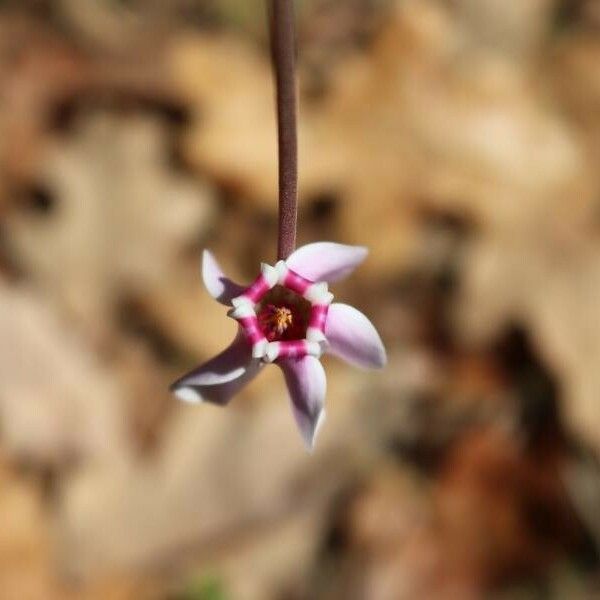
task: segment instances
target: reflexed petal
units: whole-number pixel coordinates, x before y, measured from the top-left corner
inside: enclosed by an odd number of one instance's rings
[[[385,349],[379,335],[370,320],[362,313],[353,307],[345,304],[334,303],[330,306],[325,329],[325,334],[329,343],[328,352],[341,358],[353,365],[365,368],[382,368],[387,362]]]
[[[229,347],[215,357],[204,363],[175,382],[172,387],[183,385],[213,385],[226,383],[235,379],[243,375],[250,360],[251,356],[251,348],[245,339],[242,332],[239,330],[236,337]]]
[[[236,297],[243,293],[246,287],[236,284],[225,276],[214,256],[210,251],[204,249],[202,263],[202,276],[205,286],[212,297],[221,303],[227,305],[231,305],[231,299]]]
[[[307,449],[312,450],[318,430],[325,418],[324,401],[326,390],[326,379],[325,372],[319,360],[311,355],[300,359],[286,359],[276,363],[282,369],[288,389],[293,413]]]
[[[220,405],[225,405],[246,385],[252,381],[265,365],[258,360],[254,359],[248,364],[244,374],[239,377],[224,384],[204,386],[202,385],[184,385],[173,389],[176,396],[181,400],[185,402],[192,403],[207,402]]]
[[[332,242],[317,242],[300,247],[287,258],[286,263],[288,267],[305,278],[314,281],[320,281],[335,282],[347,276],[366,258],[368,251],[366,247],[340,244]]]

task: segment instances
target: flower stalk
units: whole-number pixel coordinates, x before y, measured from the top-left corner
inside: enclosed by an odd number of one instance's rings
[[[279,188],[278,211],[278,245],[277,256],[278,260],[285,260],[295,250],[297,222],[297,95],[295,71],[295,39],[294,6],[293,0],[270,0],[271,44],[273,64],[275,73],[278,137],[278,172]]]
[[[229,308],[227,315],[238,322],[237,336],[223,352],[178,379],[170,386],[173,393],[185,403],[209,402],[224,406],[270,363],[282,370],[288,390],[291,409],[307,449],[312,450],[317,433],[325,418],[326,375],[320,360],[323,353],[333,354],[351,364],[364,368],[382,368],[386,362],[386,352],[378,333],[368,318],[352,306],[335,302],[328,286],[350,274],[367,256],[367,248],[322,241],[296,248],[297,206],[297,98],[295,74],[294,0],[269,0],[272,56],[275,74],[278,134],[279,186],[278,261],[274,266],[264,263],[254,281],[246,286],[235,283],[224,274],[213,255],[206,249],[203,254],[202,275],[207,290],[214,299]]]

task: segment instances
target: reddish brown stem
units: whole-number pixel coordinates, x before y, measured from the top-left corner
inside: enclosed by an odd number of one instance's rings
[[[295,71],[295,39],[294,6],[293,0],[270,0],[271,34],[271,46],[275,73],[278,134],[279,186],[278,259],[285,259],[294,251],[296,243],[297,215],[297,98]]]

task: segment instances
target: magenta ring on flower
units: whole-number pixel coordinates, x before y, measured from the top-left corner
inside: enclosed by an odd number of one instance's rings
[[[326,346],[325,326],[329,307],[334,297],[329,290],[326,282],[314,282],[291,270],[282,259],[274,267],[265,263],[261,264],[261,272],[254,282],[239,295],[231,300],[233,307],[228,314],[239,323],[245,336],[252,346],[252,356],[269,364],[281,358],[301,358],[308,356],[320,358]],[[269,306],[258,315],[256,308],[277,285],[309,302],[310,308],[304,337],[297,339],[268,339],[264,328],[270,328],[281,335],[296,318],[293,308]]]

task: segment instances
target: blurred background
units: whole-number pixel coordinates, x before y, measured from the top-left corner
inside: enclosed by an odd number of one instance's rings
[[[276,132],[264,4],[256,0],[1,0],[0,10],[0,600],[227,600],[584,599],[600,597],[600,2],[591,0],[308,0],[297,1],[300,97],[300,243],[325,239],[370,246],[370,256],[353,278],[333,288],[337,298],[361,308],[375,322],[388,348],[389,366],[381,372],[360,372],[326,358],[328,419],[312,456],[306,454],[290,413],[283,378],[270,368],[227,407],[183,406],[167,392],[169,382],[229,344],[235,325],[203,289],[199,274],[201,249],[210,247],[234,279],[250,282],[260,261],[274,261],[276,240]]]

